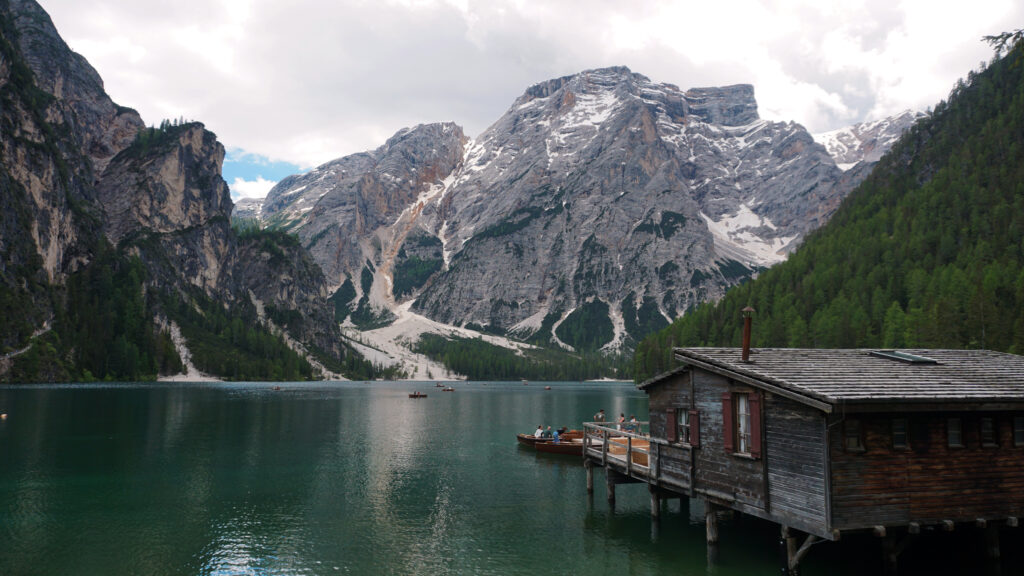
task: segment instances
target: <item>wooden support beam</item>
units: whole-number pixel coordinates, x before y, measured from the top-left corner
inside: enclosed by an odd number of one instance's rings
[[[588,494],[593,494],[593,485],[594,467],[593,463],[586,459],[584,465],[586,472],[586,488]]]
[[[817,542],[819,538],[813,534],[809,534],[795,554],[790,560],[791,572],[797,570],[799,564],[809,551],[811,546]]]
[[[661,498],[660,490],[652,486],[649,489],[651,501],[651,515],[653,520],[657,520],[660,518]]]
[[[998,527],[994,524],[984,528],[984,549],[986,558],[990,560],[995,560],[1000,558],[1000,541]]]
[[[615,483],[613,477],[613,471],[606,468],[606,482],[607,500],[610,506],[614,509],[615,499]]]
[[[709,545],[717,544],[719,539],[716,509],[717,507],[709,501],[705,501],[706,540]]]
[[[872,530],[874,537],[885,538],[886,536],[886,530],[885,526],[879,525],[875,525]]]

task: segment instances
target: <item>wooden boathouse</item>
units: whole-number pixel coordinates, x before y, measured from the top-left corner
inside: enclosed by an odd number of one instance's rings
[[[588,423],[584,456],[589,490],[593,487],[593,468],[605,467],[609,499],[613,501],[615,483],[645,482],[651,490],[653,515],[662,497],[694,497],[705,501],[709,543],[717,541],[716,511],[731,510],[779,523],[786,546],[786,569],[794,572],[813,542],[839,539],[843,533],[867,531],[881,538],[885,569],[894,573],[898,554],[922,530],[982,530],[988,557],[999,556],[999,529],[1016,526],[1024,511],[1024,356],[980,350],[926,350],[677,348],[673,352],[681,367],[639,385],[649,396],[650,436],[620,431],[606,424]]]

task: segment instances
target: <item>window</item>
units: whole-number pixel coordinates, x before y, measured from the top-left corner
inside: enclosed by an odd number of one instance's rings
[[[726,452],[760,459],[762,438],[761,431],[761,408],[762,398],[761,394],[753,392],[727,392],[722,395],[723,438],[724,448]],[[693,425],[691,416],[691,430]]]
[[[847,451],[856,452],[865,451],[862,434],[862,428],[860,420],[856,419],[848,419],[844,421],[844,447]]]
[[[748,394],[743,393],[735,395],[736,415],[736,428],[737,452],[749,455],[751,442],[750,433],[751,429],[750,422],[750,411]]]
[[[674,442],[686,443],[693,447],[699,447],[699,412],[695,410],[688,410],[681,408],[670,408],[667,413],[667,437],[669,441]]]
[[[947,438],[948,446],[954,448],[963,447],[962,420],[958,417],[951,417],[947,419]]]
[[[690,436],[689,432],[690,428],[690,412],[684,409],[680,409],[676,411],[677,423],[677,432],[679,441],[688,443]]]
[[[894,449],[908,449],[907,422],[907,418],[894,418],[892,421],[892,445]]]
[[[996,431],[994,418],[990,417],[982,417],[980,420],[980,434],[982,446],[996,446]]]
[[[1024,416],[1015,416],[1013,419],[1013,423],[1014,445],[1018,447],[1024,446]]]

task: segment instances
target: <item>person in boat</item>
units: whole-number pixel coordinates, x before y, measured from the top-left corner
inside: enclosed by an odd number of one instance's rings
[[[536,438],[541,438],[543,435],[544,430],[542,425],[538,425],[537,429],[536,430],[533,435]]]
[[[555,443],[559,443],[560,441],[559,431],[557,429],[553,431],[552,437],[552,441]]]
[[[545,438],[552,438],[552,433],[551,426],[549,425],[546,430],[543,431],[542,437]]]

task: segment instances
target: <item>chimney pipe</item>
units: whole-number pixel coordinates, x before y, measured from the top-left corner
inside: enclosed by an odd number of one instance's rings
[[[756,310],[747,305],[742,311],[744,322],[741,360],[745,363],[749,362],[752,323],[752,317]]]

